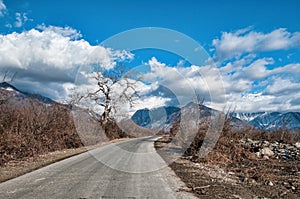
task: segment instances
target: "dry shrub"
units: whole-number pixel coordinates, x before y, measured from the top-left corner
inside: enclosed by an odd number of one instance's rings
[[[225,159],[230,159],[232,163],[239,163],[243,162],[247,160],[252,160],[257,159],[251,150],[251,149],[241,143],[240,140],[248,138],[254,140],[265,140],[271,142],[294,143],[299,141],[300,136],[299,132],[290,130],[282,129],[275,131],[269,131],[259,130],[252,128],[248,127],[237,129],[232,128],[231,118],[227,118],[225,122],[224,127],[216,144],[213,151],[207,156],[202,160],[207,161],[214,161],[218,162],[219,160],[216,155],[210,155],[213,153],[219,153],[226,157]],[[206,132],[205,126],[202,125],[199,129],[198,134],[188,150],[187,151],[187,155],[191,155],[196,157],[193,159],[197,159],[197,152],[202,145],[204,137]]]
[[[154,130],[137,125],[137,124],[130,119],[123,120],[119,121],[118,120],[117,124],[125,133],[130,135],[132,137],[142,137],[151,136],[157,134],[157,130]],[[162,130],[161,135],[165,134]]]
[[[199,150],[203,145],[205,146],[204,140],[210,124],[204,122],[200,123],[198,132],[195,138],[185,153],[186,156],[190,156],[192,161],[208,163],[212,165],[218,165],[228,170],[236,172],[243,178],[254,179],[254,180],[263,182],[268,181],[276,181],[283,180],[281,181],[291,180],[291,176],[295,175],[300,169],[299,162],[295,161],[288,161],[273,159],[264,160],[256,157],[249,145],[244,144],[240,140],[249,138],[255,140],[274,142],[291,143],[299,142],[300,133],[296,131],[281,129],[274,131],[268,131],[258,130],[247,126],[244,128],[235,128],[232,126],[231,119],[227,118],[225,122],[224,127],[216,144],[209,154],[203,158],[199,158]],[[180,125],[177,122],[171,129],[171,135],[175,137]],[[295,184],[300,183],[299,180],[294,179],[292,183]]]
[[[39,154],[43,154],[48,152],[70,148],[75,148],[81,146],[82,144],[74,126],[71,113],[68,108],[54,103],[50,105],[36,102],[29,104],[16,106],[8,103],[0,105],[0,110],[0,166],[11,160],[21,159],[25,157],[32,157]]]
[[[129,136],[122,130],[120,128],[117,124],[116,121],[112,120],[109,120],[105,125],[104,127],[103,127],[107,137],[110,139],[116,139],[120,138],[131,137]]]
[[[101,128],[99,121],[92,117],[90,115],[86,110],[78,109],[73,108],[73,113],[74,123],[76,127],[77,132],[81,139],[83,144],[86,146],[95,145],[99,143],[101,143],[109,141],[109,140],[106,135],[103,128]]]

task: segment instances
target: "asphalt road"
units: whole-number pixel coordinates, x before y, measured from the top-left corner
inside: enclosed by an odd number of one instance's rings
[[[192,195],[184,192],[178,192],[178,188],[185,186],[156,152],[154,148],[154,140],[158,138],[149,137],[147,138],[140,138],[107,145],[93,150],[64,160],[0,184],[0,198],[39,198],[43,199],[54,198],[65,198],[80,199],[87,198],[120,199],[127,198],[134,199],[157,198],[161,199],[176,198],[196,198]]]

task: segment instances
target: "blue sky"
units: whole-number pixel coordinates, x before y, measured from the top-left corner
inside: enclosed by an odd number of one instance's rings
[[[214,61],[221,77],[211,77],[212,81],[216,79],[222,79],[225,93],[217,93],[226,97],[226,106],[233,105],[239,111],[300,111],[299,91],[300,87],[299,67],[300,59],[300,22],[299,1],[294,0],[284,1],[280,0],[250,1],[193,1],[189,0],[183,1],[160,0],[144,1],[72,1],[0,0],[0,34],[2,38],[0,49],[3,57],[0,57],[0,69],[4,70],[19,71],[19,79],[14,83],[27,91],[38,92],[58,100],[67,93],[66,88],[73,84],[72,76],[80,61],[78,57],[84,57],[84,52],[73,58],[71,56],[73,52],[95,47],[108,38],[114,35],[127,30],[144,27],[159,27],[166,28],[180,32],[197,41],[208,53]],[[143,62],[147,63],[151,68],[160,67],[164,70],[174,67],[188,79],[194,82],[200,82],[199,77],[191,76],[188,70],[192,68],[186,63],[180,66],[176,65],[182,58],[163,53],[146,51],[134,52],[136,58],[131,61],[131,66]],[[192,85],[210,101],[208,105],[221,109],[224,103],[213,101],[208,95],[216,91],[201,89],[204,85]],[[47,43],[55,42],[56,38],[68,47],[63,51],[49,47],[47,53],[47,59],[42,57],[46,54],[40,50]],[[167,104],[168,99],[164,99],[160,96],[151,96],[160,104],[152,104],[149,100],[142,105],[150,107]],[[23,46],[27,45],[37,49],[30,54]],[[5,46],[12,41],[11,37],[18,41],[14,45],[17,50],[12,50],[13,45]],[[101,49],[108,59],[113,57],[111,53]],[[49,59],[56,53],[60,54],[60,59]],[[201,74],[205,74],[206,67],[201,67]],[[113,63],[112,60],[103,60],[107,63]],[[161,75],[160,79],[166,79],[170,78]],[[64,56],[66,49],[71,51]],[[167,80],[176,85],[176,81]],[[27,58],[22,57],[21,54],[26,54]],[[114,56],[122,56],[120,52]],[[51,42],[46,40],[52,38]],[[215,88],[215,84],[210,87]]]
[[[69,26],[80,31],[86,40],[93,44],[95,44],[113,35],[126,30],[139,27],[163,27],[173,29],[188,35],[204,45],[210,45],[212,40],[220,35],[221,31],[231,31],[252,26],[258,31],[269,32],[275,29],[284,27],[292,32],[300,30],[299,15],[298,9],[300,5],[299,1],[295,0],[284,1],[280,0],[250,1],[227,1],[223,0],[207,1],[197,1],[193,0],[179,1],[175,2],[171,0],[157,1],[159,0],[147,1],[124,1],[120,0],[104,1],[96,1],[92,0],[80,1],[60,1],[56,0],[52,1],[26,0],[3,0],[11,15],[17,12],[26,13],[31,20],[19,28],[7,29],[2,26],[0,32],[20,31],[36,27],[37,24],[42,24],[60,26]],[[9,19],[2,19],[1,22],[8,22],[12,23],[14,17],[10,15]]]

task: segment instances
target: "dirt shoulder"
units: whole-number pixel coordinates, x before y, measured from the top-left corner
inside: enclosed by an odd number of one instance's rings
[[[199,198],[252,198],[286,198],[293,199],[300,198],[300,182],[299,161],[285,161],[269,159],[270,160],[253,160],[237,166],[229,165],[225,166],[217,163],[204,162],[192,160],[189,156],[183,156],[174,161],[170,166],[188,187],[187,189],[179,190],[182,191],[191,192]],[[167,146],[168,138],[164,138],[154,143],[157,149]]]
[[[104,142],[100,144],[92,146],[87,147],[83,147],[72,149],[67,149],[60,151],[56,151],[34,157],[27,158],[22,160],[15,161],[11,161],[0,167],[0,182],[3,182],[30,172],[46,166],[59,161],[87,151],[92,149],[112,143],[119,142],[125,140],[129,139],[128,138],[125,138],[121,139],[116,139],[108,142]]]

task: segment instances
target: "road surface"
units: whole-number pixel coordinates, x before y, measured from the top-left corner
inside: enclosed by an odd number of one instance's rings
[[[121,199],[126,198],[135,199],[157,198],[161,199],[176,198],[195,198],[190,193],[178,192],[178,189],[184,186],[184,185],[156,152],[154,148],[154,141],[158,138],[151,137],[146,138],[141,138],[110,144],[64,160],[0,184],[0,198],[39,198],[43,199],[52,198],[63,198],[82,199],[86,198]]]

